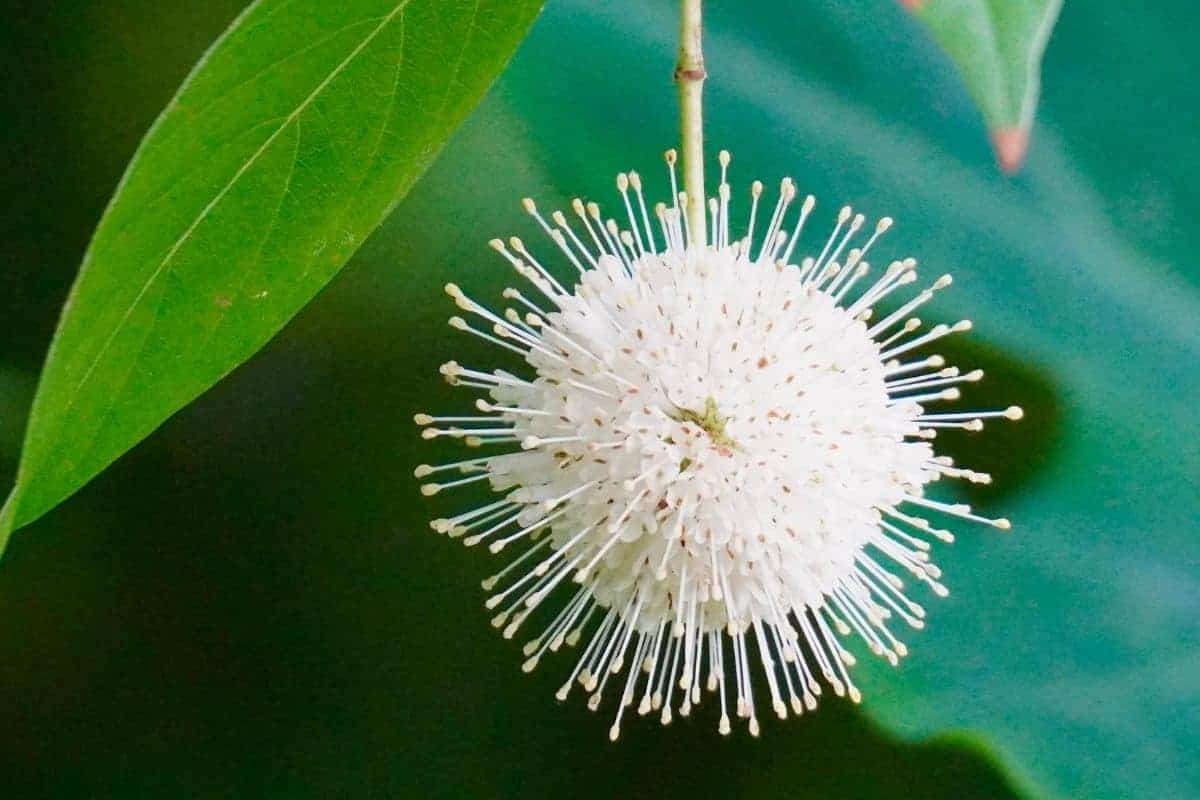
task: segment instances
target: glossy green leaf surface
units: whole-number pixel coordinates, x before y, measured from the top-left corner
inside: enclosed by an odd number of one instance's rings
[[[1002,167],[1009,171],[1015,170],[1023,159],[1038,99],[1042,56],[1061,8],[1062,0],[910,0],[903,4],[912,10],[951,59],[961,75],[970,94],[981,110]]]
[[[0,547],[11,531],[46,512],[257,350],[324,286],[405,193],[503,66],[541,6],[540,0],[453,2],[438,0],[261,0],[248,8],[205,56],[146,136],[94,235],[50,349],[30,419],[16,486],[0,517]]]

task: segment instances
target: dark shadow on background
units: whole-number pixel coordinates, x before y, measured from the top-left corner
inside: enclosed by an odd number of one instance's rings
[[[962,398],[945,411],[1003,409],[1011,405],[1020,405],[1026,414],[1016,423],[1003,419],[986,421],[984,430],[976,432],[951,429],[941,429],[933,445],[939,454],[951,456],[957,464],[993,476],[992,484],[978,484],[955,480],[955,488],[972,505],[981,509],[1002,509],[1005,498],[1028,490],[1028,484],[1046,467],[1060,440],[1062,428],[1062,404],[1053,384],[1044,373],[989,344],[975,333],[948,336],[931,348],[946,358],[947,364],[959,367],[964,373],[974,369],[984,369],[984,378],[977,383],[961,383]]]

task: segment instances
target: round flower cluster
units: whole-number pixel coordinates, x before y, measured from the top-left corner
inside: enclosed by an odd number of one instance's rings
[[[616,739],[625,708],[687,715],[706,687],[720,695],[719,730],[730,731],[730,710],[758,734],[754,674],[778,717],[814,708],[824,682],[837,694],[860,699],[846,669],[855,659],[837,637],[853,632],[894,665],[907,651],[887,625],[896,619],[920,629],[926,612],[906,594],[900,572],[944,595],[928,539],[952,540],[925,515],[949,516],[1006,529],[1010,523],[925,497],[925,485],[943,477],[985,482],[991,479],[935,454],[931,443],[939,428],[979,429],[987,417],[1021,418],[1021,409],[935,413],[928,406],[958,398],[956,384],[980,380],[982,371],[961,372],[936,355],[916,355],[924,347],[971,324],[937,325],[925,331],[912,313],[952,281],[945,275],[886,314],[876,313],[895,292],[917,281],[914,259],[894,261],[871,278],[867,254],[893,223],[883,217],[856,247],[866,220],[845,207],[818,253],[797,258],[797,242],[816,205],[785,178],[771,212],[760,205],[764,187],[752,184],[747,228],[738,239],[730,236],[726,152],[717,196],[708,200],[711,236],[694,240],[681,210],[688,198],[675,190],[674,153],[668,152],[674,201],[648,210],[637,173],[617,176],[625,220],[605,219],[596,203],[572,202],[574,224],[560,211],[546,219],[529,199],[523,205],[560,251],[572,280],[558,277],[516,238],[491,244],[533,288],[504,290],[513,307],[496,314],[450,283],[446,291],[471,320],[455,315],[449,324],[520,356],[529,374],[444,364],[441,373],[453,384],[480,392],[474,416],[416,416],[426,438],[455,437],[488,454],[417,471],[418,477],[450,474],[421,487],[426,495],[486,480],[501,499],[431,523],[434,529],[498,552],[521,546],[523,553],[484,584],[495,623],[509,638],[540,616],[542,625],[525,647],[527,671],[548,652],[587,641],[558,697],[580,683],[596,709],[609,682],[620,684],[611,736]],[[554,596],[556,613],[538,615]]]

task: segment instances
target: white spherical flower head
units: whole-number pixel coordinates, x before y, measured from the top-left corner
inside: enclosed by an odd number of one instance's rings
[[[797,205],[794,184],[785,178],[772,212],[760,207],[761,183],[752,186],[747,228],[740,239],[729,238],[728,154],[722,153],[719,195],[709,201],[712,241],[692,242],[681,209],[685,196],[648,212],[637,173],[618,176],[624,222],[604,218],[597,205],[573,201],[574,225],[559,211],[546,219],[528,199],[523,205],[562,253],[573,278],[559,278],[516,239],[491,243],[534,288],[533,297],[508,288],[512,308],[495,314],[450,284],[446,291],[479,324],[454,316],[451,325],[519,355],[530,374],[443,365],[448,381],[479,392],[478,416],[416,417],[427,439],[450,435],[482,449],[508,444],[506,451],[416,471],[419,477],[448,471],[463,476],[422,486],[425,493],[486,480],[503,498],[434,523],[434,529],[499,552],[520,545],[525,552],[485,583],[495,623],[509,638],[552,604],[525,650],[528,671],[548,652],[576,645],[583,649],[558,696],[563,700],[578,681],[596,709],[609,682],[620,684],[611,736],[616,739],[625,710],[687,715],[706,689],[720,694],[720,732],[729,732],[731,711],[758,733],[754,674],[778,717],[814,708],[824,680],[836,694],[860,699],[846,669],[855,661],[837,635],[858,634],[871,651],[895,663],[907,650],[887,626],[895,620],[920,628],[926,612],[905,594],[901,571],[944,596],[927,538],[953,539],[923,516],[929,512],[1007,528],[1007,520],[976,517],[968,507],[927,500],[922,488],[942,476],[984,482],[990,479],[935,455],[931,442],[939,427],[978,429],[988,417],[1020,418],[1020,409],[932,414],[927,405],[958,398],[956,384],[981,378],[914,351],[970,324],[938,325],[923,333],[912,312],[951,282],[947,275],[877,320],[880,302],[916,279],[915,260],[894,261],[871,281],[867,253],[892,222],[885,217],[854,247],[866,219],[844,207],[818,254],[793,260],[799,236],[815,205],[811,195]]]

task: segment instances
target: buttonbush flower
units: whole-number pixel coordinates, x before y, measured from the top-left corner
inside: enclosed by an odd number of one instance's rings
[[[475,415],[416,417],[426,438],[454,437],[483,453],[467,460],[416,469],[425,495],[485,482],[500,498],[432,522],[433,529],[498,553],[522,549],[515,559],[483,583],[495,625],[507,638],[530,630],[524,649],[526,672],[555,650],[579,648],[558,698],[581,686],[592,710],[614,695],[613,739],[627,710],[687,715],[707,690],[718,696],[720,733],[729,733],[732,714],[758,735],[760,705],[782,717],[814,709],[823,685],[857,702],[861,696],[847,669],[856,661],[839,637],[858,635],[869,650],[895,664],[908,650],[892,629],[899,623],[920,629],[927,612],[910,597],[906,579],[945,596],[940,570],[929,560],[930,540],[952,541],[941,519],[1008,529],[1009,523],[926,497],[925,486],[938,479],[991,480],[936,454],[931,442],[940,428],[980,429],[988,418],[1020,419],[1021,409],[943,412],[930,408],[959,397],[958,383],[979,381],[981,370],[962,372],[926,349],[944,336],[970,329],[969,321],[927,328],[912,314],[952,281],[946,274],[903,301],[894,299],[918,281],[915,259],[896,260],[877,270],[866,260],[893,221],[885,217],[871,225],[847,206],[813,255],[803,255],[799,243],[816,205],[785,178],[773,203],[764,203],[762,183],[752,184],[745,227],[732,232],[728,153],[722,152],[719,191],[708,202],[710,242],[692,239],[670,151],[671,203],[648,208],[637,172],[618,175],[618,215],[579,200],[547,217],[528,198],[523,205],[559,253],[555,268],[516,238],[490,244],[528,285],[503,291],[511,307],[495,312],[451,284],[445,290],[463,312],[449,324],[519,356],[526,368],[518,373],[449,361],[440,370],[451,384],[478,393]]]

